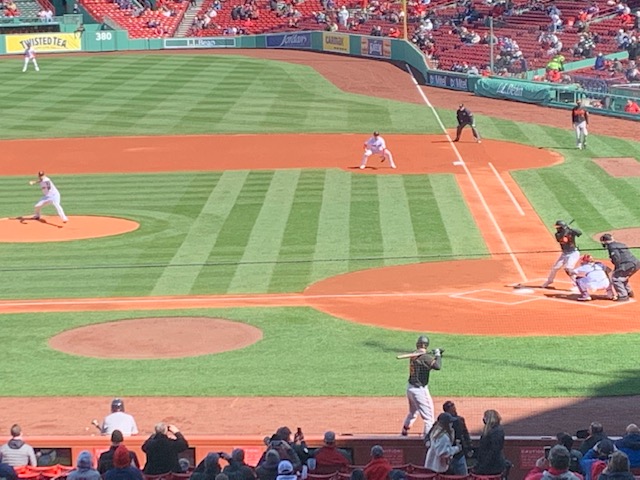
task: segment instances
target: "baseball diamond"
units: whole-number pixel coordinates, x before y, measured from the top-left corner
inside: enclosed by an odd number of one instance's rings
[[[631,420],[640,390],[635,350],[640,336],[637,301],[617,303],[595,293],[590,302],[578,302],[570,278],[559,272],[551,289],[540,289],[558,252],[553,222],[573,218],[580,252],[606,262],[609,257],[594,235],[640,225],[639,178],[610,176],[594,160],[615,157],[640,158],[634,129],[624,122],[592,116],[589,126],[589,149],[576,149],[574,132],[565,112],[415,86],[409,73],[386,63],[303,52],[182,53],[47,57],[37,77],[15,73],[15,59],[0,59],[0,77],[8,87],[1,124],[0,226],[0,245],[0,318],[6,357],[21,360],[1,364],[0,421],[5,426],[18,420],[28,434],[86,435],[90,419],[99,416],[109,398],[124,396],[142,434],[150,433],[158,419],[179,423],[186,434],[269,434],[279,423],[301,424],[308,433],[321,434],[329,425],[338,432],[400,435],[407,408],[405,396],[407,361],[395,359],[423,333],[442,352],[442,367],[428,382],[436,408],[452,398],[474,432],[480,432],[483,410],[494,407],[502,414],[507,435],[541,435],[584,428],[597,415],[610,432],[621,432]],[[189,317],[243,324],[255,334],[243,347],[204,355],[163,355],[163,340],[190,349],[186,324],[199,336],[199,325],[160,320]],[[65,224],[44,206],[39,223],[15,220],[32,214],[34,198],[28,183],[40,170],[51,176],[64,196]],[[174,327],[147,345],[156,355],[128,354],[124,322],[146,318]],[[385,137],[397,169],[372,157],[361,171],[363,141],[374,131]],[[455,144],[456,110],[462,102],[472,112],[483,142],[464,135]],[[93,346],[95,357],[52,348],[51,338],[81,332],[75,339]],[[120,227],[91,236],[91,218],[113,220]],[[61,398],[72,408],[51,423],[50,411]],[[102,342],[123,352],[109,359],[99,354]],[[615,359],[584,367],[595,351]],[[137,330],[142,337],[155,326],[152,320]],[[61,79],[73,79],[73,89],[59,89]],[[110,326],[92,336],[90,326]]]

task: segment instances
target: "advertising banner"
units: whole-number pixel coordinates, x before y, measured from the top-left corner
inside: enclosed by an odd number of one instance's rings
[[[331,33],[323,32],[323,51],[327,51],[348,54],[350,50],[350,36],[348,35],[337,33]]]
[[[493,98],[515,100],[528,103],[533,103],[545,105],[551,102],[553,96],[552,93],[553,88],[549,84],[488,78],[482,78],[475,84],[475,94],[481,96]]]
[[[468,78],[466,74],[455,75],[453,74],[442,72],[428,72],[427,77],[427,84],[431,86],[451,89],[463,91],[470,91]]]
[[[266,48],[279,48],[302,49],[311,49],[311,33],[289,33],[285,34],[266,35]]]
[[[37,53],[62,52],[82,51],[82,38],[74,33],[70,33],[50,32],[51,33],[34,33],[24,34],[6,35],[6,53],[23,53],[29,42],[34,48]]]
[[[163,42],[163,47],[166,49],[181,49],[204,48],[231,48],[236,46],[236,37],[196,37],[194,38],[166,38]]]
[[[391,58],[391,42],[389,39],[374,37],[361,37],[361,55],[365,56],[383,58]]]

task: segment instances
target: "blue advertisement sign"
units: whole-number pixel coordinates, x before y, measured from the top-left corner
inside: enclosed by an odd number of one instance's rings
[[[429,72],[427,76],[427,81],[428,85],[441,88],[445,88],[463,91],[469,91],[468,78],[465,76],[461,76],[444,73],[435,73]]]
[[[288,34],[266,35],[266,48],[280,48],[303,49],[311,49],[311,33],[286,33]]]

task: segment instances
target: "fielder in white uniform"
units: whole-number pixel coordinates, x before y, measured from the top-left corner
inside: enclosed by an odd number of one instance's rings
[[[588,301],[592,300],[590,292],[602,289],[606,289],[608,299],[613,299],[614,295],[612,285],[604,264],[595,261],[592,256],[587,254],[581,257],[580,261],[581,265],[577,268],[573,270],[573,274],[577,277],[576,283],[581,294],[577,301]]]
[[[68,219],[60,203],[60,193],[52,181],[45,175],[43,171],[39,171],[38,174],[38,179],[29,182],[30,185],[38,184],[43,192],[43,195],[35,205],[35,210],[33,218],[37,220],[40,219],[42,206],[53,205],[63,222],[67,223]]]
[[[39,67],[36,58],[36,54],[34,49],[31,43],[27,43],[27,46],[24,52],[24,59],[23,72],[26,72],[28,65],[30,61],[32,62],[36,71],[39,71]]]
[[[391,168],[395,169],[396,167],[393,159],[393,155],[387,147],[384,138],[380,136],[379,132],[375,131],[372,136],[364,143],[364,152],[359,169],[365,169],[369,158],[373,154],[381,154],[383,163],[385,160],[389,161]]]

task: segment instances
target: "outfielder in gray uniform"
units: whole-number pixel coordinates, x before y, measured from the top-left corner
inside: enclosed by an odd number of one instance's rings
[[[424,422],[424,434],[425,438],[435,422],[434,405],[428,386],[430,370],[441,370],[442,354],[441,349],[436,349],[428,353],[426,349],[429,344],[429,339],[425,336],[421,336],[417,339],[416,346],[416,355],[411,357],[409,363],[410,367],[408,383],[406,393],[409,405],[409,412],[404,421],[402,432],[403,437],[407,435],[409,430],[417,418],[418,414],[421,416]]]

